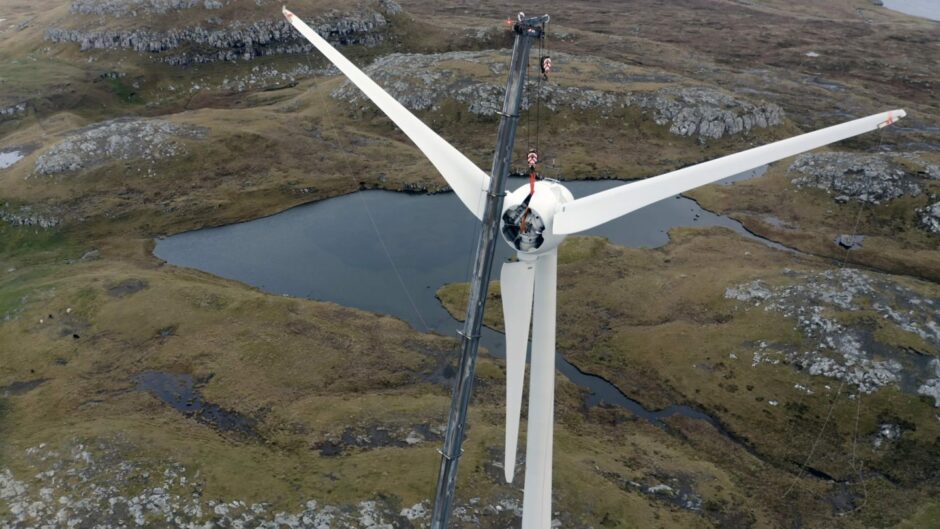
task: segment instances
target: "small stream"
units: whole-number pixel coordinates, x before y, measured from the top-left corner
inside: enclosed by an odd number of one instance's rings
[[[157,240],[154,255],[174,265],[189,267],[250,284],[271,293],[321,300],[402,318],[418,330],[452,336],[461,325],[441,305],[435,293],[444,284],[468,281],[470,273],[469,264],[479,225],[452,193],[429,195],[408,194],[385,191],[366,191],[300,206],[269,217],[231,225],[188,232]],[[666,245],[670,228],[720,226],[781,250],[781,246],[752,235],[735,220],[709,212],[687,197],[671,197],[585,233],[604,237],[623,246],[652,248]],[[687,406],[675,405],[659,411],[647,410],[605,379],[581,371],[558,353],[557,368],[574,383],[588,390],[587,405],[592,406],[602,403],[619,406],[661,427],[662,419],[676,414],[716,423],[710,416]],[[620,185],[622,181],[608,180],[564,182],[577,198]],[[504,356],[504,334],[484,327],[480,342],[493,356]],[[766,166],[722,181],[726,185],[764,174]],[[513,255],[507,244],[497,242],[496,266]],[[511,178],[507,188],[514,189],[528,183],[524,178]]]

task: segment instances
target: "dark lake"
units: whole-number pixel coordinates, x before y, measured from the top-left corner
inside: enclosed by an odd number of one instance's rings
[[[272,216],[242,223],[184,233],[158,240],[154,254],[172,264],[197,269],[240,281],[273,293],[335,302],[342,305],[396,316],[410,322],[417,330],[452,333],[455,321],[442,309],[434,294],[443,284],[466,281],[479,223],[451,193],[425,195],[378,191],[364,191],[287,210]],[[616,244],[634,247],[658,247],[668,242],[667,230],[681,226],[723,226],[753,238],[737,221],[705,211],[693,201],[684,197],[664,200],[585,233],[606,237]],[[617,181],[573,181],[565,184],[577,198],[621,184]],[[509,247],[499,240],[493,278],[498,278],[498,264],[513,255]],[[509,189],[523,185],[525,180],[513,178]]]

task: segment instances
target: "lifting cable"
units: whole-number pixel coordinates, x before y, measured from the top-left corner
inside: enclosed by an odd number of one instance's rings
[[[355,189],[354,194],[358,195],[363,208],[379,243],[408,301],[418,320],[424,328],[422,332],[431,332],[432,329],[420,311],[415,300],[404,279],[399,268],[396,263],[374,217],[367,201],[361,192],[363,190],[359,180],[353,175],[349,174]],[[333,132],[337,146],[343,152],[352,152],[348,146],[343,145],[343,136],[337,125],[332,121],[331,108],[327,99],[327,91],[324,89],[321,95],[321,103],[324,110],[323,118],[327,129]],[[308,68],[312,69],[309,54],[307,54]],[[318,88],[323,89],[322,82]]]
[[[527,104],[526,111],[526,149],[530,152],[533,148],[531,138],[531,108],[533,101],[530,81],[531,77],[531,61],[527,64],[526,71],[526,77],[524,81],[525,83],[526,98],[525,103]]]
[[[542,95],[542,81],[545,74],[543,69],[545,57],[543,55],[543,41],[545,37],[545,26],[543,26],[543,32],[539,39],[539,73],[536,91],[536,117],[535,148],[537,154],[541,155],[539,142],[540,142],[539,128],[540,122],[540,111]]]
[[[867,483],[864,478],[863,469],[863,463],[857,459],[858,433],[862,392],[857,389],[853,396],[856,404],[852,442],[852,447],[850,467],[857,475],[863,491],[863,502],[851,510],[841,514],[843,515],[859,511],[867,504],[868,496]],[[846,383],[843,379],[831,404],[822,426],[816,437],[802,466],[783,496],[787,497],[797,485],[798,480],[802,477],[820,443],[823,434],[831,418],[839,396]],[[862,199],[858,209],[853,226],[852,233],[839,267],[840,271],[844,270],[849,260],[850,252],[856,240],[861,219],[867,206],[867,200]],[[877,152],[883,152],[882,149],[884,141],[885,127],[881,127]],[[867,175],[865,198],[867,199],[871,192],[872,182],[872,175]]]
[[[528,149],[527,158],[528,174],[530,182],[530,193],[523,203],[526,208],[521,218],[520,225],[521,232],[525,232],[530,211],[528,205],[535,192],[535,182],[538,176],[536,167],[540,161],[540,112],[542,97],[542,80],[546,80],[551,67],[550,59],[543,50],[543,42],[546,38],[547,28],[547,22],[543,26],[542,33],[539,37],[538,60],[539,61],[535,100],[536,112],[535,145],[533,149],[530,136],[531,122],[531,108],[533,101],[531,95],[531,81],[527,79],[527,90],[529,107],[527,111],[527,141]],[[527,74],[531,67],[531,61],[527,67]]]
[[[548,81],[548,76],[552,67],[551,59],[549,54],[547,37],[548,33],[548,22],[545,22],[541,36],[539,40],[539,63],[540,75],[537,87],[536,118],[536,151],[539,155],[541,162],[542,154],[540,148],[540,111],[542,99],[542,80]],[[544,51],[543,48],[543,41],[544,43]]]

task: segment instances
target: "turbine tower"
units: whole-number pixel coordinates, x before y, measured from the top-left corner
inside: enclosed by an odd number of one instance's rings
[[[431,529],[445,529],[453,503],[457,465],[459,459],[497,233],[517,252],[518,261],[503,264],[500,275],[506,339],[507,402],[504,469],[507,482],[513,482],[529,332],[532,328],[528,421],[522,529],[549,529],[551,525],[552,445],[554,410],[557,250],[567,235],[593,228],[658,201],[794,155],[890,125],[907,114],[901,110],[880,113],[624,185],[577,199],[558,181],[540,180],[505,194],[531,41],[542,38],[548,15],[527,18],[521,12],[512,26],[516,35],[491,175],[487,175],[404,107],[287,8],[282,9],[287,20],[357,86],[416,144],[449,184],[463,204],[482,222],[481,236],[476,245],[467,315],[461,337],[461,357],[445,439]]]

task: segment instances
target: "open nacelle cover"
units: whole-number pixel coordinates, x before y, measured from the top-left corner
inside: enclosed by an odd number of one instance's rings
[[[545,223],[541,216],[533,209],[529,208],[523,204],[520,204],[509,208],[504,213],[502,219],[502,234],[506,241],[518,251],[523,252],[532,252],[540,248],[544,242],[543,233],[545,229]],[[525,230],[522,229],[523,215],[525,219]]]

